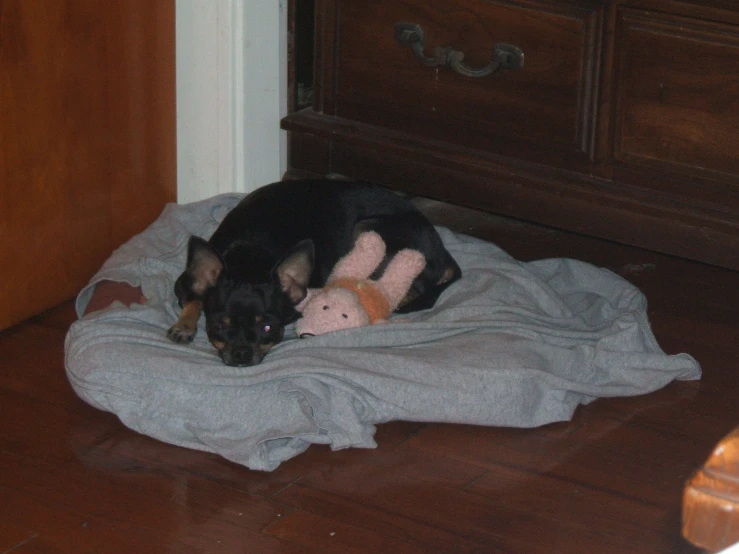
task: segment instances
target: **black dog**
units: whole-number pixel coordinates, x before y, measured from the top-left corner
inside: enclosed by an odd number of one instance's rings
[[[387,246],[387,258],[372,278],[380,276],[388,260],[402,248],[414,248],[426,256],[427,266],[414,283],[399,311],[408,312],[431,307],[444,289],[461,276],[460,268],[445,248],[431,223],[406,199],[371,184],[324,180],[281,181],[261,188],[243,199],[226,217],[209,241],[192,236],[189,243],[187,267],[175,284],[175,292],[182,308],[181,316],[168,332],[169,339],[181,343],[193,341],[201,311],[205,312],[208,338],[227,365],[246,366],[259,363],[271,347],[283,339],[284,326],[300,317],[294,306],[304,299],[307,287],[319,287],[323,285],[336,262],[352,249],[355,237],[363,231],[374,230],[382,236]]]

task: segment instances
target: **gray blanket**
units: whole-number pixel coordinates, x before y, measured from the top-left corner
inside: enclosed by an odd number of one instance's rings
[[[113,412],[130,428],[164,441],[216,453],[255,470],[272,470],[313,443],[329,444],[333,449],[374,446],[375,424],[396,420],[451,422],[501,426],[532,427],[571,418],[576,407],[600,397],[639,395],[659,389],[675,379],[699,379],[699,364],[687,354],[668,356],[658,347],[647,320],[645,298],[635,287],[609,271],[569,259],[551,259],[521,264],[492,244],[440,228],[443,240],[462,268],[465,277],[447,289],[433,309],[394,319],[389,323],[300,340],[289,327],[285,341],[272,350],[261,365],[245,368],[223,366],[201,328],[193,345],[174,345],[164,335],[178,314],[172,288],[185,263],[187,238],[193,233],[207,238],[240,195],[223,195],[199,203],[168,206],[154,224],[116,251],[79,295],[76,308],[81,315],[98,281],[106,279],[140,285],[149,303],[128,308],[118,304],[74,322],[66,338],[66,365],[69,381],[82,399],[102,410]]]

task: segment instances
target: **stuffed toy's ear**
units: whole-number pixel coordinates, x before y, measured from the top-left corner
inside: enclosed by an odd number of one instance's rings
[[[313,288],[307,288],[305,296],[301,302],[294,306],[295,310],[302,314],[307,306],[315,296],[323,292],[323,289]]]
[[[306,296],[307,292],[307,286],[309,282],[313,271],[315,255],[314,244],[310,239],[306,239],[294,247],[277,265],[274,271],[274,277],[277,281],[283,292],[287,294],[291,302],[295,305],[299,304]]]
[[[201,295],[209,288],[215,285],[217,280],[224,268],[224,264],[220,256],[210,244],[210,243],[199,237],[195,236],[191,236],[188,245],[188,259],[186,272],[190,276],[192,284],[191,289],[196,295]]]

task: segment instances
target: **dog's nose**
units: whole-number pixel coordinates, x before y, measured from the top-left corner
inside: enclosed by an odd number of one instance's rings
[[[261,362],[262,357],[256,349],[248,348],[238,348],[236,349],[227,349],[222,351],[221,354],[223,360],[226,365],[233,366],[248,366],[255,365]]]
[[[314,334],[310,333],[303,333],[299,335],[299,339],[300,337],[301,339],[315,336]]]

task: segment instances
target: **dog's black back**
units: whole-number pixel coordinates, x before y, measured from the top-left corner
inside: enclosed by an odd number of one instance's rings
[[[243,199],[226,217],[208,242],[193,236],[190,242],[187,268],[177,281],[175,291],[185,312],[200,302],[203,307],[209,338],[229,365],[250,365],[258,363],[271,346],[281,340],[284,326],[300,316],[293,307],[305,297],[307,287],[319,287],[323,285],[337,261],[351,250],[356,236],[363,231],[374,230],[381,235],[387,246],[386,262],[378,268],[374,279],[381,274],[387,261],[402,248],[412,248],[422,252],[426,258],[427,266],[413,284],[406,301],[398,311],[407,312],[431,307],[444,289],[461,276],[459,267],[447,251],[432,224],[406,199],[372,184],[327,180],[302,180],[280,182],[260,188]],[[182,319],[168,332],[172,339],[182,343],[191,340],[195,330],[191,320],[183,328]]]

